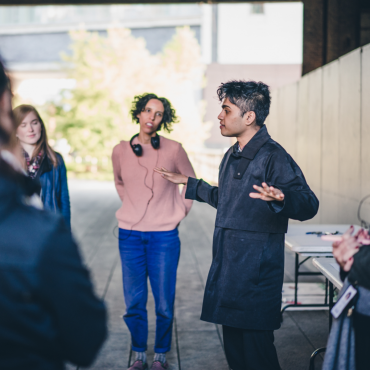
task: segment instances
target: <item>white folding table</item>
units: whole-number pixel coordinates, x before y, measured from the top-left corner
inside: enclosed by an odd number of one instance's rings
[[[298,277],[304,275],[320,275],[323,273],[318,271],[317,272],[309,271],[303,272],[299,271],[300,267],[308,260],[313,257],[332,257],[332,242],[322,240],[321,235],[338,233],[339,235],[344,233],[351,226],[344,224],[305,224],[289,224],[288,231],[285,237],[285,246],[296,254],[295,257],[295,282],[294,303],[286,305],[282,309],[282,314],[288,307],[328,307],[328,296],[330,296],[328,289],[329,288],[328,277],[326,280],[326,284],[325,299],[324,303],[310,304],[298,304]],[[355,225],[355,232],[361,227]],[[300,261],[299,256],[307,257]]]

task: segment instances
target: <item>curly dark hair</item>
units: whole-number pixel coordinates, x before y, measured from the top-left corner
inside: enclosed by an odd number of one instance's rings
[[[136,116],[144,110],[149,100],[154,99],[161,101],[164,107],[164,111],[162,121],[158,127],[157,131],[161,131],[162,127],[168,132],[172,132],[172,124],[178,122],[178,117],[177,119],[176,113],[171,104],[167,99],[163,97],[159,97],[153,93],[144,93],[143,95],[139,95],[135,96],[133,103],[132,101],[132,106],[131,113],[133,121],[136,121],[136,123],[139,123],[139,118]]]
[[[265,120],[269,113],[271,101],[269,86],[261,82],[238,80],[240,81],[233,80],[226,83],[222,83],[217,90],[218,97],[221,102],[226,98],[228,98],[232,104],[236,105],[241,111],[241,116],[244,116],[245,112],[252,111],[256,113],[256,124],[259,126],[263,126]]]

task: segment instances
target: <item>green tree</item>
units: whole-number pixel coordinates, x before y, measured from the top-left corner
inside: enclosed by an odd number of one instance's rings
[[[76,81],[76,87],[71,91],[65,91],[59,104],[54,103],[45,111],[49,118],[49,123],[55,121],[54,139],[63,138],[68,140],[74,160],[69,166],[71,170],[83,172],[88,171],[111,172],[110,157],[113,146],[123,139],[127,140],[139,129],[132,121],[130,115],[131,103],[135,95],[150,92],[167,97],[176,108],[180,121],[171,134],[161,133],[166,136],[179,141],[187,148],[202,146],[211,125],[202,122],[202,103],[196,94],[200,95],[203,80],[204,68],[200,61],[200,47],[190,27],[178,28],[172,40],[166,45],[162,53],[155,55],[150,54],[143,39],[134,38],[128,29],[110,29],[106,37],[83,30],[72,32],[72,56],[63,56],[69,66],[69,77]]]

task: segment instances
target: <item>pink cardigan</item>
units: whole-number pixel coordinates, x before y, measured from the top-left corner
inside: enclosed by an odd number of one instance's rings
[[[134,154],[128,141],[122,141],[114,147],[112,157],[115,185],[122,202],[121,208],[116,212],[119,228],[140,231],[166,231],[173,230],[188,213],[192,205],[192,200],[185,200],[185,187],[180,195],[179,186],[170,182],[153,171],[154,167],[163,167],[172,172],[181,173],[188,176],[195,177],[194,171],[185,151],[180,143],[160,136],[160,150],[155,150],[151,144],[141,144],[143,148],[143,154],[140,158]],[[133,142],[135,144],[140,143],[136,137]],[[152,194],[151,187],[154,195],[150,201]]]

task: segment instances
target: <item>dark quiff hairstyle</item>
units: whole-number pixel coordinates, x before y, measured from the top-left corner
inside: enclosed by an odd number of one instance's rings
[[[58,160],[55,152],[48,143],[48,139],[46,130],[45,125],[38,112],[34,106],[30,105],[23,104],[18,106],[14,108],[13,113],[15,121],[16,129],[22,124],[22,122],[27,115],[32,112],[36,115],[37,119],[40,123],[41,127],[41,135],[39,140],[36,144],[33,154],[32,159],[39,154],[41,150],[43,151],[52,163],[54,167],[58,167]]]
[[[249,110],[255,112],[256,116],[256,124],[261,127],[264,124],[265,120],[269,113],[271,101],[269,86],[261,82],[238,80],[240,81],[235,80],[229,81],[220,85],[217,91],[218,97],[221,102],[227,97],[231,103],[235,105],[240,109],[242,118]]]
[[[133,103],[132,101],[132,106],[131,113],[133,121],[139,123],[139,119],[137,115],[144,111],[147,104],[151,99],[155,99],[161,101],[164,107],[164,111],[161,123],[158,127],[157,131],[161,131],[162,127],[168,132],[172,132],[172,124],[178,122],[178,117],[177,119],[176,113],[171,104],[167,99],[163,97],[159,97],[152,93],[144,93],[143,95],[139,95],[135,96]]]

